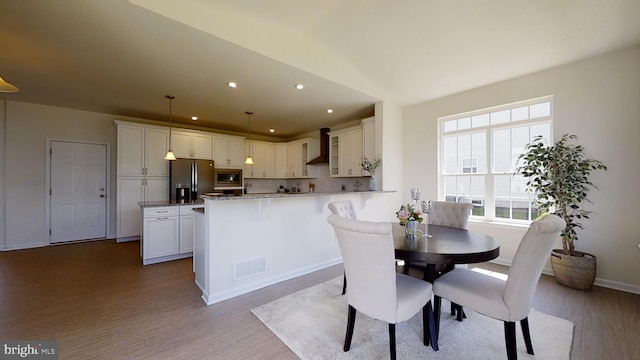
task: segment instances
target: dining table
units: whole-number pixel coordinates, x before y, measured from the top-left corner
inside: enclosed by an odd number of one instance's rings
[[[426,264],[424,279],[431,283],[439,276],[454,268],[455,264],[468,264],[484,262],[497,258],[500,252],[500,246],[496,239],[486,234],[465,229],[436,225],[419,224],[418,228],[423,233],[413,237],[405,237],[405,227],[397,223],[392,223],[394,246],[396,259],[405,261],[404,272],[408,273],[409,265],[413,263]]]

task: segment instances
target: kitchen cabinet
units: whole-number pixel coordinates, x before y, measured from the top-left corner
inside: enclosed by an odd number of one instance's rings
[[[177,207],[155,207],[144,209],[143,247],[143,264],[154,263],[151,259],[178,254],[180,249],[179,238],[179,216]]]
[[[313,172],[316,167],[308,167],[307,162],[319,155],[319,139],[308,138],[294,141],[288,143],[288,162],[287,160],[288,166],[289,178],[312,178],[316,175]]]
[[[329,159],[330,163],[330,176],[335,177],[362,177],[363,173],[361,165],[363,154],[363,131],[361,126],[352,127],[330,133]]]
[[[115,121],[117,128],[117,183],[116,200],[117,242],[138,240],[141,233],[141,218],[138,202],[168,200],[169,194],[169,162],[163,159],[168,148],[169,133],[168,128],[120,121]]]
[[[194,248],[194,213],[192,210],[195,206],[180,206],[179,225],[179,253],[183,254],[186,253],[192,253]]]
[[[284,179],[288,177],[288,143],[275,143],[275,178]]]
[[[168,163],[164,158],[169,145],[168,136],[168,129],[160,127],[151,127],[116,121],[117,127],[117,176],[169,176],[169,170]]]
[[[141,233],[141,218],[139,202],[148,201],[164,201],[168,200],[169,194],[169,178],[163,178],[123,177],[119,177],[117,183],[117,241],[137,240]]]
[[[275,144],[267,142],[255,141],[247,141],[248,145],[247,154],[251,154],[253,159],[254,165],[245,165],[245,178],[276,178],[276,149]]]
[[[245,159],[244,150],[244,138],[235,136],[231,136],[219,134],[213,134],[213,152],[214,166],[220,168],[243,168]]]
[[[174,153],[177,158],[187,158],[211,160],[213,152],[212,150],[213,142],[213,137],[209,134],[201,132],[177,130],[173,130],[171,136],[172,142],[171,146]]]
[[[204,208],[203,204],[195,205],[191,204],[185,205],[177,205],[154,207],[144,207],[142,211],[143,215],[142,258],[144,265],[190,257],[193,257],[194,239],[194,215],[193,208]]]

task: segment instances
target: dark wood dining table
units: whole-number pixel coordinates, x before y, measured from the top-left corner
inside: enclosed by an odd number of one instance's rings
[[[426,263],[426,269],[424,277],[426,281],[433,282],[440,274],[453,269],[455,264],[468,264],[488,261],[499,257],[499,242],[494,238],[485,234],[464,229],[434,225],[428,225],[428,236],[419,236],[414,240],[409,240],[405,238],[404,228],[397,223],[392,223],[395,252],[395,257],[408,263]],[[417,229],[427,232],[426,224],[419,224]],[[408,273],[408,266],[405,266],[405,273]]]

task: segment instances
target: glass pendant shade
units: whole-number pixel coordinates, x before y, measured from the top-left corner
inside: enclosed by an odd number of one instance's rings
[[[177,160],[172,150],[170,148],[167,152],[167,153],[164,158],[164,160]]]
[[[254,163],[251,156],[249,154],[246,159],[244,163],[246,165],[253,165]]]

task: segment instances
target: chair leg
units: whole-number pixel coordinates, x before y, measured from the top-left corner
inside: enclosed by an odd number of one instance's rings
[[[440,337],[439,336],[440,317],[441,307],[441,297],[437,296],[434,295],[434,316],[435,328],[436,338]]]
[[[516,337],[516,331],[515,322],[511,322],[505,321],[504,324],[505,338],[505,342],[507,353],[507,360],[517,360]]]
[[[530,334],[529,326],[527,317],[526,317],[520,321],[521,325],[521,327],[525,341],[527,352],[529,354],[534,355]]]
[[[462,306],[454,303],[452,301],[451,306],[451,314],[452,316],[456,316],[457,321],[461,321],[460,322],[464,319],[462,318],[466,318],[466,314],[465,314]]]
[[[423,319],[424,345],[427,346],[431,344],[433,351],[439,351],[438,342],[438,338],[436,329],[435,325],[434,314],[432,310],[431,301],[429,301],[423,308]]]
[[[396,360],[396,345],[395,328],[395,324],[390,323],[389,326],[389,331],[390,351],[390,356],[391,360]]]
[[[344,273],[343,284],[342,296],[343,295],[345,295],[346,291],[347,284],[346,273]]]
[[[356,314],[356,310],[353,306],[349,305],[348,310],[348,320],[344,346],[343,350],[345,352],[349,351],[353,334],[355,320]]]

